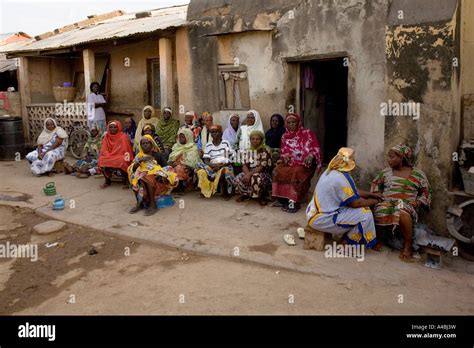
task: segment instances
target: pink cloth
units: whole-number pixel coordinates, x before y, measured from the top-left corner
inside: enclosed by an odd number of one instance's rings
[[[297,114],[291,113],[286,116],[285,121],[287,122],[289,118],[295,118],[298,123],[296,131],[290,131],[286,126],[286,133],[283,134],[281,144],[281,157],[287,157],[291,160],[287,163],[291,166],[303,166],[305,158],[310,155],[314,157],[318,173],[321,167],[320,150],[320,146],[315,134],[311,130],[303,128],[301,117]]]
[[[3,109],[8,111],[10,109],[10,105],[8,95],[6,92],[0,92],[0,100],[3,100]]]

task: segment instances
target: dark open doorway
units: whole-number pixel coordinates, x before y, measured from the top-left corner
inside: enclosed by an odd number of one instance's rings
[[[347,145],[347,129],[348,69],[345,63],[345,58],[340,58],[322,59],[301,63],[301,83],[300,90],[302,115],[304,119],[305,126],[315,132],[321,147],[322,162],[326,165],[337,152],[339,148]]]

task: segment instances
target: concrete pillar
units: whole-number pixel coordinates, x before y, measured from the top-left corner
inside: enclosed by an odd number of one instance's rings
[[[28,71],[28,57],[21,57],[17,58],[18,66],[17,75],[18,79],[20,96],[21,108],[21,113],[23,129],[25,139],[25,143],[29,141],[29,122],[27,106],[31,104],[31,93],[29,76]]]
[[[185,27],[177,29],[176,33],[176,43],[175,54],[176,60],[178,88],[178,94],[179,98],[178,105],[183,106],[185,111],[192,110],[198,112],[195,107],[193,88],[193,78],[192,63],[191,50],[189,40],[188,28]],[[184,122],[184,114],[179,114],[180,122]],[[176,118],[178,113],[175,113]]]
[[[83,52],[84,74],[85,85],[85,89],[86,101],[90,93],[90,84],[95,81],[95,59],[94,52],[90,49],[84,49]]]
[[[161,38],[159,41],[160,81],[161,97],[161,107],[174,107],[173,75],[172,52],[172,43],[171,39],[165,38]]]

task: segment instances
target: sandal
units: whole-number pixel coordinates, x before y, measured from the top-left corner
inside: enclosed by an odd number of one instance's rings
[[[151,216],[155,214],[158,210],[157,208],[150,208],[146,209],[146,210],[144,214],[146,216]]]
[[[305,237],[305,232],[304,228],[299,227],[298,229],[297,227],[297,232],[298,236],[300,239],[304,239]]]
[[[292,208],[288,208],[287,210],[284,210],[288,213],[297,213],[300,209],[300,207],[296,207]]]
[[[140,206],[136,206],[138,205],[135,206],[129,210],[130,215],[131,214],[134,214],[141,210],[143,208]]]
[[[293,235],[289,234],[285,234],[283,237],[283,238],[287,245],[293,246],[297,244],[296,243]]]

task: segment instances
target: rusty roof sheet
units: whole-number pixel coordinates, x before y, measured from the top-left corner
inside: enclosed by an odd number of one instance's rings
[[[0,47],[0,51],[9,54],[23,52],[50,50],[70,47],[82,44],[108,40],[116,38],[123,38],[139,34],[149,33],[173,27],[180,27],[186,23],[186,18],[188,5],[182,5],[147,11],[151,13],[150,17],[136,18],[134,13],[127,14],[98,22],[89,26],[75,29],[40,40],[30,40],[7,45]]]

